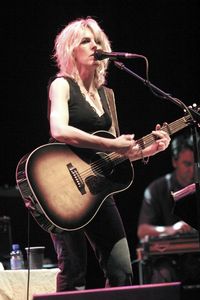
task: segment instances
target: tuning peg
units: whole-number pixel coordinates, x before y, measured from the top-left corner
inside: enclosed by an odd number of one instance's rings
[[[197,110],[198,112],[200,110],[200,106],[199,108],[196,103],[191,104],[193,105],[188,106],[188,108]]]
[[[197,104],[195,103],[193,103],[192,106],[194,109],[197,109]]]

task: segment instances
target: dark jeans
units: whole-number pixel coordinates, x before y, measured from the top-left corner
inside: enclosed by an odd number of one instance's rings
[[[127,242],[122,222],[114,200],[110,197],[103,203],[100,209],[92,221],[82,230],[68,232],[66,231],[60,234],[51,234],[58,260],[58,266],[60,270],[57,277],[57,291],[62,291],[80,289],[84,289],[86,284],[87,252],[87,248],[86,237],[87,237],[93,249],[106,278],[106,286],[123,286],[132,284],[132,270],[129,251]]]

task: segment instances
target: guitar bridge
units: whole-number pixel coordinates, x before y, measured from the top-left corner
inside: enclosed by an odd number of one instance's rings
[[[66,165],[68,166],[67,167],[76,185],[78,189],[81,193],[82,195],[85,194],[86,194],[85,187],[84,183],[79,173],[78,174],[78,170],[70,163]]]

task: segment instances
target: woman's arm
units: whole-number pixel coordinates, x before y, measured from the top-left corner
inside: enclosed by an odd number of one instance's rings
[[[155,143],[142,151],[141,152],[138,146],[134,140],[134,135],[130,134],[122,135],[114,139],[105,138],[97,136],[90,134],[72,126],[69,126],[69,112],[68,108],[69,94],[69,85],[67,81],[63,78],[56,78],[52,83],[50,87],[49,93],[49,97],[51,102],[50,121],[50,127],[51,135],[57,140],[64,143],[78,147],[95,149],[101,151],[116,152],[120,154],[125,155],[132,160],[140,159],[146,156],[150,156],[164,150],[169,144],[170,139],[166,132],[159,130],[161,125],[157,125],[156,130],[152,132],[159,137],[159,140],[156,140]]]
[[[133,147],[135,143],[133,139],[133,135],[123,135],[115,139],[104,138],[87,133],[79,129],[69,125],[69,112],[68,108],[69,94],[69,85],[67,81],[63,78],[56,78],[52,83],[50,87],[49,93],[49,97],[51,102],[50,121],[50,127],[51,135],[57,140],[64,143],[79,147],[86,148],[97,149],[101,151],[108,151],[112,152],[115,151],[123,154]],[[113,134],[114,133],[114,129],[112,129]]]

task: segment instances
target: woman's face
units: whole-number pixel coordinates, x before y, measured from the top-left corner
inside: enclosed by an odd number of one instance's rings
[[[90,29],[89,28],[85,28],[83,32],[83,36],[80,43],[74,50],[74,56],[77,66],[83,66],[87,67],[94,66],[96,67],[98,65],[98,61],[96,61],[94,57],[94,53],[97,49],[101,49],[100,41],[96,40],[95,39],[94,35]]]

